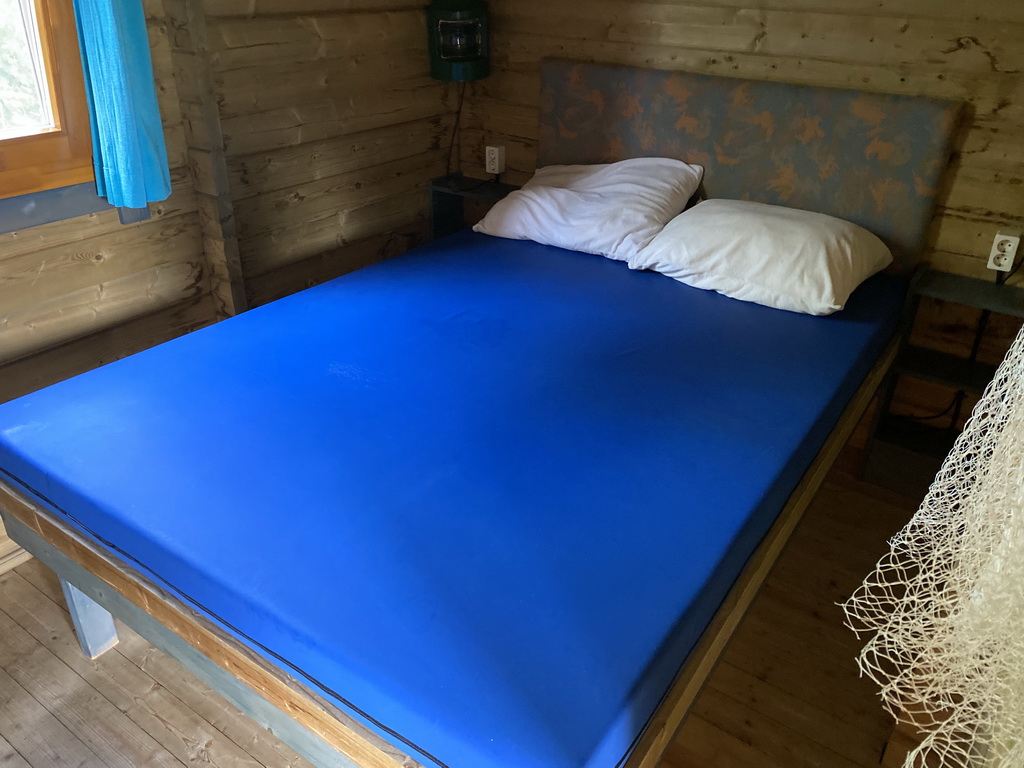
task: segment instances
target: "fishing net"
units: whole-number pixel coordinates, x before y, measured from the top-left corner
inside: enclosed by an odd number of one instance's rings
[[[915,516],[891,541],[891,549],[844,606],[849,626],[859,633],[873,633],[858,659],[861,670],[879,684],[884,705],[893,715],[915,722],[924,733],[924,741],[908,755],[905,767],[934,766],[1017,768],[1024,765],[1024,467],[1024,335],[1022,329],[951,451]]]

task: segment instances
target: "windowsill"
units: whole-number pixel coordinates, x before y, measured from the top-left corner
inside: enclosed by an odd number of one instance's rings
[[[92,182],[73,185],[0,200],[0,234],[7,233],[88,214],[110,210],[114,208],[96,193],[96,185]],[[122,224],[135,223],[149,218],[148,208],[133,209],[119,209],[119,216]]]

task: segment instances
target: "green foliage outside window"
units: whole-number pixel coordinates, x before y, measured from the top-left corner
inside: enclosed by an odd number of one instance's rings
[[[50,112],[50,100],[42,58],[34,5],[32,0],[0,0],[0,139],[37,133],[51,127],[53,122]]]

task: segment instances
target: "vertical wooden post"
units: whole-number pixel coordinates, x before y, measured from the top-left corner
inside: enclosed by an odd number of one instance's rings
[[[61,584],[74,627],[82,650],[89,659],[95,659],[118,644],[115,625],[111,614],[72,584],[61,578]]]
[[[219,318],[223,318],[246,310],[248,305],[236,230],[218,102],[213,83],[206,29],[206,17],[201,0],[163,0],[171,43],[174,77],[181,106],[189,157],[189,166],[202,227],[204,248],[212,279],[211,287]]]

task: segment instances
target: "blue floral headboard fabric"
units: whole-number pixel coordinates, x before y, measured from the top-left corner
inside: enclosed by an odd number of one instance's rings
[[[908,270],[919,259],[927,237],[943,173],[948,164],[962,103],[927,98],[729,78],[688,73],[545,59],[543,70],[538,165],[612,162],[632,157],[667,156],[704,166],[705,197],[749,200],[822,212],[852,221],[877,234],[891,247],[899,267]]]

